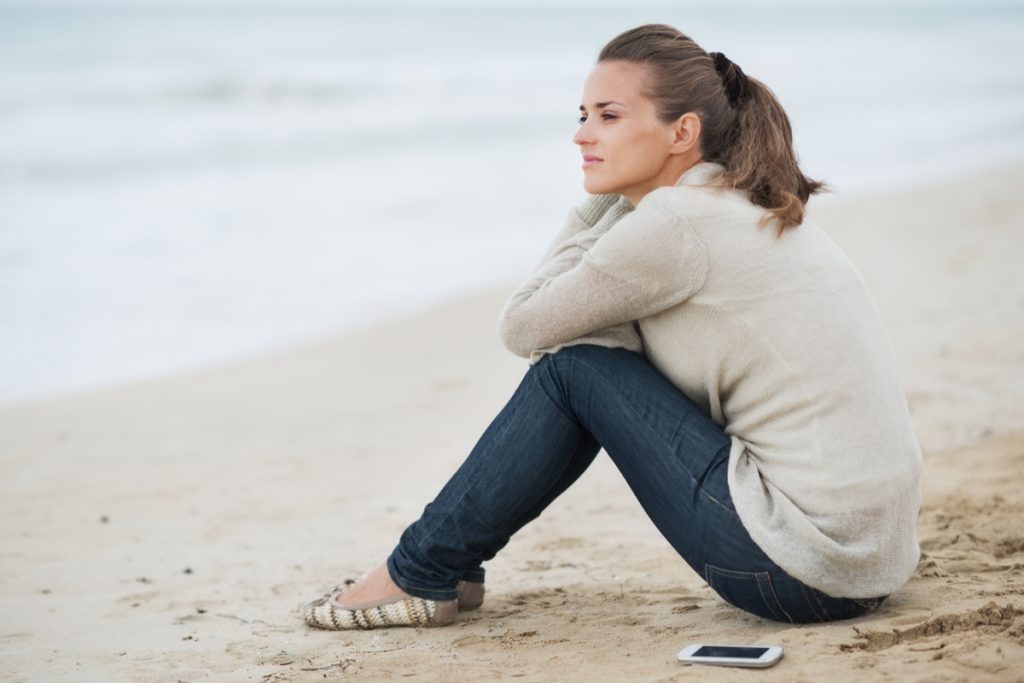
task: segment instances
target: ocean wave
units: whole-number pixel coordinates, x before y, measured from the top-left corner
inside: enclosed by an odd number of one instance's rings
[[[277,144],[253,139],[231,142],[207,142],[183,149],[172,146],[140,152],[123,149],[108,154],[76,156],[68,150],[53,150],[46,156],[37,154],[29,158],[0,155],[0,183],[109,183],[149,176],[184,175],[202,171],[285,165],[319,164],[340,161],[354,161],[374,154],[404,151],[409,159],[436,157],[439,146],[451,157],[463,157],[473,149],[483,145],[493,153],[499,148],[551,138],[568,145],[566,130],[545,120],[504,122],[498,134],[491,122],[479,120],[454,122],[422,121],[416,124],[372,130],[361,129],[341,130]]]
[[[724,50],[750,74],[772,87],[793,119],[796,145],[811,170],[844,191],[870,183],[887,188],[1021,150],[1024,104],[1012,93],[1024,93],[1024,11],[986,11],[975,3],[923,3],[896,12],[893,2],[853,8],[848,3],[647,5],[489,11],[407,7],[399,11],[303,11],[288,5],[269,12],[242,6],[217,11],[179,6],[164,11],[71,9],[0,14],[0,317],[6,326],[0,338],[0,399],[135,376],[148,376],[252,350],[255,343],[315,336],[327,325],[489,280],[502,268],[525,272],[580,188],[571,137],[581,84],[602,42],[624,29],[653,19],[676,25],[710,49]]]

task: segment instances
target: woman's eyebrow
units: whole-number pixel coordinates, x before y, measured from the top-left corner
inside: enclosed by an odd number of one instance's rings
[[[595,109],[602,109],[612,104],[616,104],[622,106],[626,106],[621,103],[616,101],[607,101],[603,102],[599,102],[595,103]],[[582,111],[586,111],[585,105],[581,104],[579,108]]]

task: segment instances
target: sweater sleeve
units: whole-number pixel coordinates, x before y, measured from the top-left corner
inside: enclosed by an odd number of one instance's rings
[[[529,357],[533,351],[566,343],[595,331],[644,318],[681,303],[702,285],[707,273],[707,260],[703,246],[685,219],[650,198],[638,205],[636,209],[602,232],[590,228],[576,233],[552,249],[546,263],[512,295],[499,319],[499,333],[504,345],[517,356]]]
[[[557,258],[571,245],[585,244],[587,241],[592,242],[596,235],[588,240],[581,236],[596,225],[608,210],[612,206],[618,201],[620,195],[612,194],[591,195],[578,206],[571,209],[562,228],[552,241],[541,260],[536,268],[535,276],[542,270],[549,270],[545,267],[551,259]]]

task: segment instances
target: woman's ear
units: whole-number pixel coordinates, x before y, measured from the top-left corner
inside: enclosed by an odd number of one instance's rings
[[[701,123],[699,118],[695,113],[687,112],[678,118],[673,128],[672,152],[677,154],[689,152],[691,150],[697,148],[699,141],[701,129]]]

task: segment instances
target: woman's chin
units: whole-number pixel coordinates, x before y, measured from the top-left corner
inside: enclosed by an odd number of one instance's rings
[[[595,179],[588,176],[584,176],[583,186],[586,192],[590,194],[608,194],[614,192],[614,188],[610,187],[608,183],[603,183]]]

